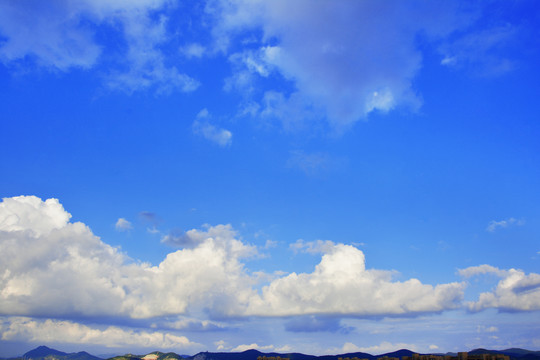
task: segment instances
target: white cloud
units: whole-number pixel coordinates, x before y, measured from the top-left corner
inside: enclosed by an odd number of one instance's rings
[[[492,220],[489,224],[486,229],[486,231],[490,232],[494,232],[499,229],[502,228],[506,228],[512,226],[522,226],[526,223],[525,222],[524,220],[520,220],[512,217],[507,219],[499,221]]]
[[[269,285],[263,287],[262,294],[250,300],[246,314],[264,316],[288,316],[304,314],[334,314],[362,316],[410,314],[428,312],[437,312],[458,307],[463,295],[464,283],[451,283],[434,286],[422,284],[418,279],[411,279],[404,282],[391,281],[391,272],[365,268],[365,260],[363,252],[349,245],[337,244],[323,256],[320,262],[312,273],[290,274],[272,281]]]
[[[193,132],[218,145],[224,147],[231,145],[233,133],[228,130],[221,128],[215,126],[209,123],[208,119],[211,117],[207,109],[202,109],[198,114],[195,120],[192,125]]]
[[[480,294],[477,301],[468,303],[469,310],[474,311],[480,311],[489,308],[495,308],[504,311],[533,311],[540,310],[540,274],[535,273],[525,274],[522,270],[516,269],[503,270],[489,265],[482,265],[459,270],[460,275],[468,277],[480,274],[491,273],[501,278],[496,287],[492,292],[485,292]]]
[[[181,349],[185,351],[190,351],[201,349],[202,345],[193,342],[184,336],[180,336],[169,333],[134,330],[111,326],[104,328],[93,327],[70,321],[62,321],[49,319],[43,320],[38,320],[25,317],[2,317],[0,321],[0,339],[5,340],[30,341],[40,343],[59,343],[94,344],[113,348],[115,347],[134,346],[148,348]]]
[[[124,218],[119,218],[116,223],[115,226],[115,228],[119,231],[124,231],[132,229],[132,225],[131,222],[130,222]]]
[[[374,110],[388,111],[400,105],[417,107],[420,101],[412,86],[412,81],[421,66],[421,55],[417,47],[417,36],[421,34],[428,39],[443,37],[455,30],[459,23],[455,21],[456,11],[453,3],[415,1],[414,5],[393,1],[376,2],[364,1],[353,1],[313,2],[305,0],[292,2],[278,0],[272,1],[223,0],[211,2],[208,11],[216,17],[215,34],[217,45],[225,50],[236,35],[246,28],[263,30],[262,43],[258,50],[265,55],[256,58],[265,62],[254,67],[247,63],[244,72],[261,73],[260,69],[273,68],[293,83],[297,90],[288,99],[295,97],[303,103],[321,106],[325,111],[330,122],[338,126],[349,124],[362,118]]]

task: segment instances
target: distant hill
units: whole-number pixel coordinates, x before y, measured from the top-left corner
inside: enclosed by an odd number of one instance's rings
[[[12,360],[103,360],[103,359],[92,355],[84,351],[76,353],[67,353],[53,349],[49,348],[46,346],[40,346],[26,353],[22,357],[9,359]]]
[[[516,360],[540,360],[540,351],[533,351],[522,349],[516,348],[512,348],[504,350],[491,350],[479,348],[480,349],[475,349],[467,353],[471,355],[486,354],[501,354],[508,355],[511,359]]]

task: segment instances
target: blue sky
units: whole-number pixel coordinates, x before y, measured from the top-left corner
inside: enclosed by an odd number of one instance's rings
[[[377,354],[405,347],[420,352],[448,352],[483,347],[540,349],[540,122],[540,71],[540,8],[533,0],[465,2],[429,1],[285,1],[209,0],[67,1],[8,0],[0,3],[0,132],[2,136],[0,202],[0,356],[17,356],[42,343],[66,351],[88,350],[96,355],[161,350],[190,355],[200,351],[237,351],[253,348],[266,351],[330,354],[359,351]]]

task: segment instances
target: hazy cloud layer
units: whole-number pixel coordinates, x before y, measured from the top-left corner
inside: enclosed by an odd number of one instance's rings
[[[0,321],[0,339],[5,340],[21,340],[39,343],[69,343],[102,345],[110,348],[128,346],[170,349],[181,349],[185,351],[200,349],[202,345],[192,342],[185,337],[157,331],[141,331],[127,330],[113,325],[102,329],[81,324],[72,321],[46,320],[38,320],[25,317],[2,317]]]
[[[418,279],[411,279],[404,282],[392,281],[391,272],[365,268],[364,254],[353,246],[329,243],[320,243],[317,249],[325,253],[312,273],[290,274],[275,278],[259,292],[254,288],[257,281],[268,277],[250,274],[241,260],[256,255],[256,248],[240,241],[230,225],[206,226],[204,230],[189,230],[183,235],[185,240],[165,239],[185,248],[171,253],[157,266],[133,263],[128,257],[100,240],[83,223],[69,223],[70,215],[55,198],[45,201],[33,196],[4,199],[0,206],[0,251],[6,259],[0,265],[0,313],[14,315],[84,316],[107,315],[137,318],[149,318],[166,315],[179,315],[204,309],[209,317],[246,316],[288,316],[322,314],[345,316],[402,315],[429,312],[438,312],[459,306],[463,293],[463,283],[453,283],[434,286],[422,284]]]

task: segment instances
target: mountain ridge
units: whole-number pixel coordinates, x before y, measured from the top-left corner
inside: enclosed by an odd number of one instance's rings
[[[337,360],[340,358],[355,358],[374,360],[380,357],[395,357],[400,358],[404,356],[411,356],[414,352],[407,349],[402,349],[395,351],[376,355],[360,352],[347,353],[334,355],[312,355],[295,352],[285,353],[278,353],[274,352],[264,353],[254,349],[247,350],[242,352],[200,352],[192,356],[180,355],[173,352],[165,352],[155,351],[142,355],[127,354],[108,358],[104,358],[92,355],[84,351],[73,353],[67,353],[42,345],[25,353],[25,354],[19,357],[10,358],[5,360],[257,360],[258,356],[275,357],[279,356],[287,358],[291,360]],[[518,348],[511,348],[503,350],[494,350],[479,348],[467,352],[471,355],[484,354],[502,354],[507,355],[514,360],[540,360],[540,351],[535,351]]]

